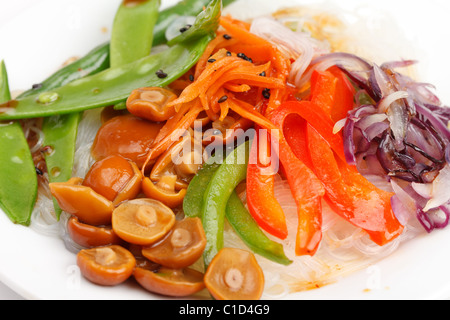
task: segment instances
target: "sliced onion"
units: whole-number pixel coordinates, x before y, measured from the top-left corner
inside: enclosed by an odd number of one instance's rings
[[[391,179],[391,185],[393,190],[395,194],[391,200],[392,208],[397,218],[402,225],[406,225],[410,218],[416,213],[417,209],[417,204],[415,199],[403,189],[400,185],[395,179]]]
[[[389,94],[383,98],[382,99],[379,103],[378,107],[380,110],[380,112],[386,113],[391,105],[398,100],[403,99],[405,99],[409,97],[409,93],[405,91],[399,91]]]
[[[359,79],[360,83],[363,83],[368,76],[370,71],[372,67],[370,63],[359,57],[355,55],[347,53],[338,52],[323,55],[316,58],[311,62],[311,66],[306,72],[301,80],[297,85],[301,89],[306,83],[310,81],[312,75],[315,70],[324,71],[334,66],[337,66],[345,70],[347,73],[352,75],[354,79]]]
[[[450,140],[450,129],[448,128],[448,124],[447,124],[442,121],[428,108],[420,104],[416,104],[417,112],[421,114],[429,120],[437,131],[441,134],[448,140]]]
[[[425,212],[442,206],[450,201],[450,165],[447,164],[440,172],[439,174],[433,182],[431,192],[431,198],[426,205],[424,209]]]

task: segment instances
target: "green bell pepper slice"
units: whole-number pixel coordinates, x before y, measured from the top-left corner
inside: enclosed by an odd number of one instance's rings
[[[229,198],[239,183],[243,181],[246,177],[249,153],[249,142],[245,142],[236,148],[233,152],[226,156],[223,162],[214,174],[205,190],[202,205],[202,221],[207,240],[207,244],[203,256],[206,268],[215,256],[223,247],[224,241],[223,234],[227,203]]]
[[[247,209],[237,195],[233,190],[226,204],[225,215],[226,219],[239,237],[253,252],[274,262],[284,265],[288,265],[293,262],[286,257],[282,245],[268,238],[264,232],[260,228]],[[183,210],[186,216],[191,217],[202,217],[203,200],[205,192],[213,177],[221,165],[214,159],[209,159],[191,181],[188,187],[186,195],[183,202]]]
[[[229,198],[226,209],[226,218],[234,230],[248,247],[255,253],[260,255],[270,260],[283,265],[289,265],[293,262],[285,255],[282,244],[276,242],[269,239],[260,228],[240,199],[234,191]]]
[[[17,121],[12,123],[0,123],[0,193],[0,207],[10,219],[12,222],[26,226],[30,225],[32,212],[36,201],[38,185],[36,170],[29,147],[21,126]],[[4,62],[0,62],[0,103],[11,99],[9,88],[7,72]]]

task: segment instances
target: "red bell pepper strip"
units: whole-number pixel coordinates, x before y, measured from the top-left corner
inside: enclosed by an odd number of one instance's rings
[[[285,117],[288,115],[298,115],[318,131],[324,138],[341,159],[345,160],[344,147],[343,139],[341,135],[333,133],[334,128],[334,124],[329,115],[322,108],[318,107],[309,101],[287,101],[280,106],[274,113],[277,113],[272,117]],[[298,153],[297,156],[301,156]]]
[[[336,66],[324,71],[314,71],[311,78],[311,94],[310,101],[315,105],[322,108],[330,117],[334,123],[346,117],[349,111],[353,109],[354,105],[354,98],[356,91],[352,84],[345,74]]]
[[[325,190],[321,182],[312,171],[301,159],[306,159],[305,154],[306,148],[299,153],[300,157],[295,154],[291,146],[295,146],[299,152],[301,144],[297,144],[294,140],[296,136],[292,136],[289,131],[290,127],[286,127],[285,120],[291,114],[288,112],[284,112],[288,109],[279,108],[273,112],[270,119],[276,126],[283,129],[283,132],[287,132],[292,144],[290,145],[282,134],[279,140],[279,156],[284,172],[297,205],[298,219],[298,223],[296,243],[296,255],[314,255],[318,249],[322,238],[322,200],[325,194]],[[300,135],[298,139],[305,135],[304,133],[297,131]]]
[[[334,75],[327,71],[321,71],[315,70],[311,77],[311,94],[310,101],[315,105],[322,108],[330,116],[334,106],[336,94],[336,90],[338,79]]]
[[[252,146],[247,171],[247,203],[249,211],[255,220],[261,228],[270,234],[280,239],[286,239],[288,232],[285,215],[279,203],[275,197],[274,192],[275,172],[270,175],[270,164],[260,161],[259,155],[260,149],[258,146],[261,135],[259,135],[258,130]]]
[[[314,168],[314,172],[324,185],[326,190],[326,200],[337,213],[352,224],[365,230],[376,244],[382,246],[399,236],[403,232],[403,227],[395,216],[391,208],[390,201],[393,194],[379,189],[357,172],[343,160],[336,158],[330,146],[312,126],[307,125],[307,134],[309,146],[309,151]]]
[[[333,121],[336,122],[347,117],[349,111],[353,109],[355,105],[355,98],[356,90],[348,78],[341,69],[335,66],[327,70],[337,78],[336,89],[336,94],[334,98],[334,102],[333,107],[330,114]]]

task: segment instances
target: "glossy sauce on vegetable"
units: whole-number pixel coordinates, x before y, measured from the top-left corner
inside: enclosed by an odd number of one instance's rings
[[[119,155],[134,162],[140,167],[145,163],[145,158],[161,128],[162,124],[147,121],[132,115],[124,115],[113,118],[105,123],[100,129],[95,139],[92,149],[93,156],[96,160],[100,160],[112,155]]]

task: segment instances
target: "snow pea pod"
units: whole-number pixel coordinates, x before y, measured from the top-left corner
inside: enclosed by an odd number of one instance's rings
[[[227,156],[219,168],[214,174],[205,190],[202,207],[202,221],[207,240],[207,244],[204,252],[203,259],[206,267],[208,266],[216,254],[223,248],[224,240],[223,235],[224,223],[226,212],[226,206],[231,195],[239,183],[243,181],[246,177],[249,153],[249,142],[245,142],[239,146],[231,153]]]
[[[128,1],[122,1],[116,14],[114,21],[110,45],[111,55],[110,62],[112,67],[126,65],[150,54],[153,42],[153,31],[159,15],[158,11],[160,4],[160,0],[148,0],[135,3],[131,5]]]
[[[152,47],[152,42],[153,28],[156,22],[158,15],[159,0],[150,0],[131,7],[121,4],[117,12],[113,27],[112,38],[110,49],[111,59],[109,64],[113,67],[122,65],[149,55]],[[75,147],[79,123],[82,117],[82,113],[73,113],[65,115],[58,115],[45,118],[43,123],[44,145],[52,151],[45,153],[45,158],[48,171],[49,182],[64,182],[70,179],[72,175],[75,153]],[[56,215],[59,220],[61,210],[56,200],[53,200]],[[71,69],[61,75],[68,75]],[[92,60],[94,64],[98,64],[98,60]],[[96,68],[92,74],[98,73]],[[47,90],[54,89],[50,85]],[[105,55],[101,55],[100,59]]]
[[[92,75],[109,68],[110,62],[110,46],[108,42],[99,46],[90,51],[86,56],[62,68],[41,83],[34,85],[33,88],[26,91],[18,96],[17,99],[20,99],[45,92],[49,90],[63,86],[71,82],[87,76]]]
[[[165,44],[167,41],[165,33],[167,29],[178,17],[183,16],[195,16],[199,14],[210,2],[210,0],[183,0],[172,6],[167,8],[161,11],[159,17],[158,21],[155,27],[154,34],[154,45],[158,45]],[[225,7],[234,2],[236,0],[223,0],[222,3],[224,7]]]
[[[13,222],[19,224],[27,226],[30,224],[32,211],[36,200],[38,185],[36,171],[29,147],[21,126],[17,121],[12,123],[0,123],[0,207]],[[0,64],[0,102],[8,101],[11,98],[9,89],[7,73],[3,60]]]
[[[90,109],[114,105],[125,101],[133,90],[140,87],[155,86],[163,87],[169,84],[187,72],[200,58],[209,42],[215,35],[221,14],[221,0],[213,0],[207,8],[198,15],[197,21],[201,22],[191,28],[193,35],[197,34],[202,35],[194,41],[180,39],[171,47],[160,53],[146,57],[126,65],[109,69],[94,75],[77,80],[59,88],[36,95],[11,101],[5,104],[0,104],[0,110],[6,110],[0,114],[0,120],[4,120],[43,117],[84,111]]]
[[[78,130],[78,126],[82,116],[82,113],[72,113],[65,115],[58,115],[45,118],[43,124],[42,129],[44,136],[44,140],[43,144],[48,151],[44,153],[48,174],[49,183],[58,182],[63,182],[67,181],[72,177],[75,153],[75,148]],[[56,200],[54,198],[53,202],[56,216],[58,220],[62,211],[59,206]]]

